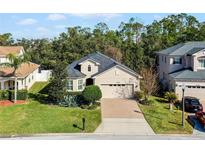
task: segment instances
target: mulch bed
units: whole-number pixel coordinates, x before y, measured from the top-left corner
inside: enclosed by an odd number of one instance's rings
[[[9,100],[1,100],[0,102],[0,106],[10,106],[18,104],[24,104],[27,102],[24,100],[17,100],[16,103],[13,102]]]

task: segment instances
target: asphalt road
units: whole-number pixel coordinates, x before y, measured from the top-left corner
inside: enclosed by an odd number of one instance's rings
[[[8,137],[0,138],[0,140],[205,140],[205,136],[197,135],[182,135],[184,136],[176,135],[148,135],[144,136],[138,135],[116,135],[90,134],[61,134],[57,135],[51,134],[45,135],[44,133],[44,135],[26,136],[22,137],[18,137],[12,136],[14,137]]]

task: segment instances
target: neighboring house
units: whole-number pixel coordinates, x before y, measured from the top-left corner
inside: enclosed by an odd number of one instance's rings
[[[192,96],[197,97],[200,99],[205,99],[205,42],[188,42],[186,43],[182,43],[166,49],[161,51],[157,53],[158,57],[158,65],[159,77],[162,83],[168,86],[166,87],[170,90],[176,91],[175,92],[181,100],[182,96],[182,87],[185,87],[185,95],[188,96]]]
[[[44,72],[40,70],[40,65],[30,62],[26,63],[24,63],[18,68],[16,72],[17,80],[17,89],[28,89],[37,81],[44,81],[49,79],[51,74],[47,72],[47,74]],[[14,83],[15,79],[12,73],[14,69],[10,67],[6,67],[2,66],[0,68],[0,84],[1,90],[12,89],[14,89]],[[0,46],[0,63],[2,63],[9,62],[8,58],[6,58],[7,55],[11,53],[16,55],[18,56],[23,55],[25,51],[24,51],[23,47],[19,46]]]
[[[98,52],[87,55],[79,60],[75,61],[68,66],[68,75],[69,73],[68,82],[68,91],[83,91],[84,87],[90,85],[98,85],[100,88],[102,92],[102,97],[105,98],[131,98],[134,96],[134,92],[140,90],[140,76],[135,72],[124,65],[123,65],[111,58],[101,53]]]

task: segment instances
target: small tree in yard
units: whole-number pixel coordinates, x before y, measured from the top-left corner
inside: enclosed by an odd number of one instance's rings
[[[177,98],[176,94],[173,92],[166,92],[164,98],[165,96],[165,100],[166,98],[169,103],[170,105],[170,110],[173,110],[173,104],[176,102]]]
[[[142,75],[141,86],[142,90],[144,93],[145,101],[148,102],[148,99],[150,95],[155,93],[157,92],[159,88],[157,78],[158,80],[158,76],[154,68],[152,67],[148,68],[143,68],[140,72],[141,77]]]
[[[53,76],[51,80],[48,92],[50,100],[54,102],[52,103],[59,103],[63,100],[65,95],[66,95],[66,90],[67,76],[66,63],[59,61],[58,61],[55,66],[52,72],[52,76]]]
[[[101,91],[99,87],[95,85],[91,85],[86,87],[85,88],[82,93],[83,98],[90,103],[90,105],[94,104],[96,101],[101,99],[102,95]]]

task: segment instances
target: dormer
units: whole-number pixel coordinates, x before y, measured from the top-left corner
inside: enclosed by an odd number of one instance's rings
[[[88,59],[78,64],[79,66],[80,64],[80,71],[84,74],[88,76],[90,76],[98,72],[100,63],[99,63],[96,61],[92,59]]]

